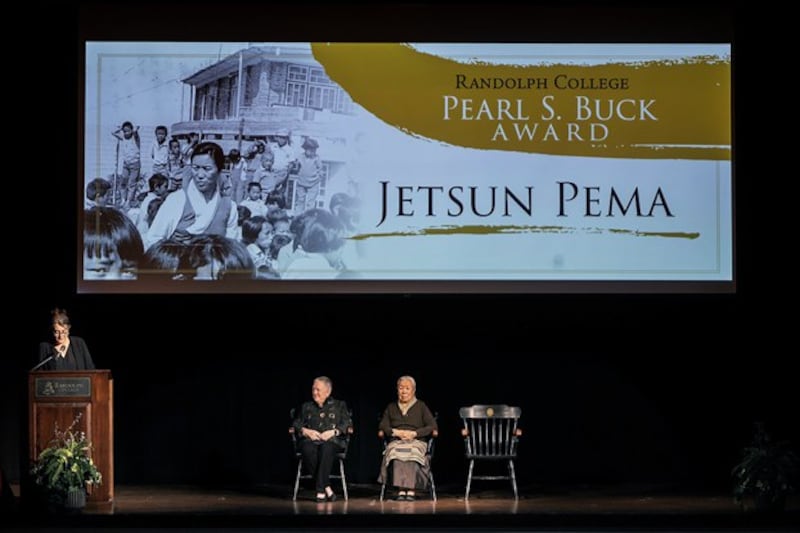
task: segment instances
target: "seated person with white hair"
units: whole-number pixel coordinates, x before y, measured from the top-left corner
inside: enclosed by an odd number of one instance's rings
[[[430,466],[427,454],[427,442],[438,430],[437,423],[432,413],[425,403],[416,397],[416,381],[412,376],[404,375],[397,380],[397,401],[389,404],[384,411],[379,426],[379,434],[388,439],[380,470],[379,483],[391,480],[391,484],[397,488],[397,500],[415,500],[415,489],[427,489],[430,481]],[[389,475],[389,465],[391,465],[391,475]]]

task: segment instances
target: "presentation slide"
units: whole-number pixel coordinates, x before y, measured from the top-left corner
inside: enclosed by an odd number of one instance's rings
[[[90,41],[85,49],[83,174],[79,178],[78,292],[239,292],[270,293],[651,291],[735,292],[733,222],[731,44],[615,44],[108,42]]]

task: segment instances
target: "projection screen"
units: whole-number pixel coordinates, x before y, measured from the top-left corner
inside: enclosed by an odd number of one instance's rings
[[[734,292],[731,44],[612,44],[109,42],[90,41],[85,48],[83,175],[79,176],[78,291],[85,293],[174,292],[341,293]]]

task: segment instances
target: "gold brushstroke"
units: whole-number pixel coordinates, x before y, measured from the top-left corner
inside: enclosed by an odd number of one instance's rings
[[[373,233],[361,233],[348,238],[352,240],[359,241],[375,238],[421,236],[432,235],[480,235],[503,234],[538,233],[563,234],[581,233],[598,234],[607,233],[629,235],[637,237],[658,237],[669,238],[696,239],[700,237],[700,232],[666,232],[644,231],[615,228],[599,228],[595,227],[585,228],[562,226],[508,225],[448,225],[444,226],[431,227],[408,231],[404,231]]]
[[[550,64],[522,66],[476,62],[463,63],[421,52],[403,43],[311,43],[313,55],[324,67],[327,75],[345,89],[353,100],[385,122],[408,134],[464,147],[560,155],[660,159],[731,160],[731,67],[730,60],[703,56],[674,60],[608,63],[599,65]],[[498,99],[507,99],[516,110],[516,101],[521,98],[526,121],[503,119],[462,120],[458,112],[448,120],[443,120],[445,95],[472,99],[473,117],[478,112],[480,103],[485,100],[495,109]],[[638,119],[628,121],[616,116],[608,120],[577,120],[577,96],[600,100],[603,107],[609,99],[654,102],[646,109],[658,119],[653,121],[640,109],[634,114],[635,105],[625,104],[622,110]],[[456,75],[465,75],[466,79],[487,78],[547,79],[547,89],[456,89]],[[559,74],[572,78],[626,78],[629,89],[555,89],[554,80]],[[589,124],[595,122],[608,127],[608,138],[593,143],[587,136]],[[517,138],[515,127],[537,124],[538,130],[534,140]],[[555,97],[551,105],[560,119],[544,120],[541,115],[547,112],[540,102],[547,94]],[[567,123],[578,124],[584,140],[567,141]],[[543,140],[544,131],[552,125],[557,131],[560,140]],[[492,140],[500,123],[504,126],[509,141]]]

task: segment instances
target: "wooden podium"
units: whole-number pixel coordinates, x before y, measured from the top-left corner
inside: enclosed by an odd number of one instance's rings
[[[29,409],[29,460],[31,465],[53,438],[56,425],[62,430],[67,429],[79,413],[83,416],[73,430],[84,431],[92,447],[91,457],[102,475],[102,483],[90,489],[88,501],[92,502],[113,503],[114,493],[113,447],[113,381],[109,370],[83,370],[79,371],[29,371],[28,385]]]

